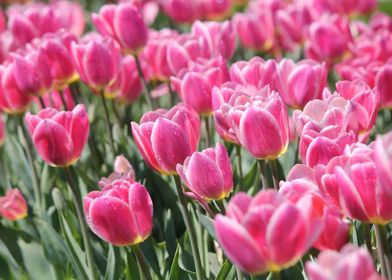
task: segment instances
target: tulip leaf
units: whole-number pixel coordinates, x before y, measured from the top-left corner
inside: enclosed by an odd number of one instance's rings
[[[111,245],[109,245],[109,247],[107,259],[107,263],[105,275],[104,279],[107,280],[113,280],[120,279],[121,267],[122,263],[121,261],[121,257],[119,249]]]
[[[213,220],[209,217],[202,214],[200,214],[199,217],[199,221],[201,225],[205,228],[211,237],[215,240],[216,240],[216,237],[214,227],[214,220]]]
[[[150,238],[140,244],[140,248],[147,261],[148,264],[152,269],[157,276],[160,277],[160,266],[156,255],[156,251],[153,244],[152,243],[152,239]]]
[[[173,260],[176,253],[177,242],[175,232],[174,219],[171,211],[170,209],[166,211],[166,213],[164,223],[164,234],[165,238],[166,250],[167,251],[169,256],[168,261],[168,263],[172,263]]]
[[[392,15],[392,4],[390,0],[379,0],[378,2],[379,10],[382,12],[389,14],[391,17]]]
[[[215,279],[216,280],[226,280],[233,266],[230,262],[226,261],[225,261],[221,267]]]
[[[170,270],[169,276],[169,280],[175,280],[180,279],[180,274],[179,259],[179,252],[180,250],[178,245],[177,247]]]
[[[21,268],[18,264],[18,263],[14,258],[4,242],[2,241],[4,240],[0,239],[0,256],[4,257],[8,264],[8,268],[10,269],[14,279],[21,279],[22,277],[22,272]],[[0,276],[4,278],[5,279],[11,279],[13,278],[8,278],[1,274]],[[3,267],[1,263],[0,262],[0,266],[3,270]],[[22,263],[22,262],[23,261],[19,262]]]
[[[258,167],[258,163],[259,162],[255,161],[252,166],[249,172],[245,175],[241,188],[242,190],[247,191],[255,184],[255,180],[259,180],[260,175]]]

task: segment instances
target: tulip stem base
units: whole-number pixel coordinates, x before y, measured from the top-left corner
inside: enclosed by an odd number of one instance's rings
[[[138,73],[143,85],[144,91],[148,105],[152,110],[153,108],[153,103],[150,93],[151,95],[151,91],[143,73],[141,66],[141,64],[139,58],[137,54],[135,54],[134,57],[136,66]]]
[[[259,160],[258,163],[259,161],[260,172],[260,176],[262,184],[262,189],[265,190],[268,188],[268,180],[266,176],[266,164],[265,160]]]
[[[205,145],[207,149],[210,145],[211,139],[211,133],[210,122],[210,118],[207,116],[203,118],[205,126]]]
[[[381,273],[384,279],[392,280],[392,271],[391,262],[392,260],[390,250],[388,245],[387,236],[386,232],[387,233],[386,229],[384,225],[374,225],[376,237],[377,247],[377,251],[379,259],[381,266]]]
[[[239,179],[238,184],[238,191],[240,191],[242,190],[243,178],[242,159],[241,152],[241,147],[240,145],[236,145],[236,158],[238,174]]]
[[[144,279],[148,280],[152,280],[152,277],[148,268],[148,266],[144,256],[141,250],[140,249],[139,245],[135,245],[131,247],[137,260],[145,278]]]
[[[279,188],[279,177],[278,172],[277,159],[273,159],[275,160],[269,160],[270,168],[271,166],[272,176],[273,182],[275,190],[278,190]]]
[[[84,217],[82,203],[79,191],[74,181],[72,173],[69,166],[64,168],[69,187],[70,186],[73,197],[73,201],[76,209],[84,243],[89,271],[89,279],[91,280],[95,279],[94,269],[93,264],[94,266],[94,261],[91,244],[87,228],[87,225]]]
[[[115,157],[116,153],[115,154],[114,141],[113,137],[112,126],[110,120],[109,112],[105,97],[103,91],[100,94],[104,109],[105,115],[106,124],[108,132],[110,139],[110,143],[113,156],[113,158]]]
[[[196,239],[195,231],[191,221],[190,215],[187,207],[187,203],[182,191],[181,184],[181,180],[179,176],[174,175],[175,185],[176,183],[176,188],[180,203],[180,207],[188,233],[191,246],[192,254],[194,259],[196,271],[196,274],[197,280],[202,280],[204,279],[202,271]]]

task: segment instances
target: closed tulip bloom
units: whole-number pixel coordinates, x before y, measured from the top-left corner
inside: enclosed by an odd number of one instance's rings
[[[103,6],[100,10],[99,14],[92,14],[92,20],[95,26],[103,36],[110,36],[118,42],[123,50],[124,53],[129,54],[134,54],[140,52],[141,50],[146,44],[148,37],[148,30],[140,10],[137,6],[131,3],[123,3],[125,4],[113,5],[111,4]]]
[[[157,172],[162,174],[169,175],[177,174],[176,167],[177,164],[182,164],[186,158],[196,151],[200,137],[200,121],[196,112],[189,108],[179,104],[168,111],[161,109],[144,114],[140,121],[140,125],[134,122],[131,123],[133,136],[137,146],[144,159],[149,166]]]
[[[215,230],[217,239],[228,259],[244,271],[250,274],[261,274],[270,271],[279,271],[294,265],[309,248],[317,238],[322,228],[322,223],[318,217],[310,215],[309,211],[313,206],[314,201],[308,196],[301,197],[297,203],[293,203],[277,192],[272,190],[260,192],[253,198],[244,193],[238,193],[229,202],[225,216],[218,214],[215,219]]]
[[[352,219],[356,219],[363,222],[384,225],[388,223],[392,220],[392,206],[390,202],[392,197],[388,191],[388,187],[380,184],[377,179],[377,173],[376,166],[374,162],[374,150],[363,144],[356,144],[345,150],[345,154],[332,158],[325,168],[320,168],[316,169],[316,176],[318,179],[321,190],[332,198],[334,203],[339,207],[346,216]]]
[[[85,43],[78,44],[74,42],[72,44],[72,50],[73,58],[76,68],[79,73],[81,80],[97,93],[98,93],[106,87],[113,83],[120,70],[121,62],[121,54],[119,49],[113,40],[107,37],[105,38],[96,37]]]
[[[392,62],[381,67],[378,72],[376,76],[375,84],[377,88],[380,95],[380,100],[382,109],[383,108],[392,108]]]
[[[190,23],[197,19],[199,15],[198,14],[198,2],[200,1],[177,0],[162,0],[161,3],[164,12],[172,19],[176,22],[181,23]]]
[[[315,8],[320,14],[325,13],[338,13],[344,15],[350,15],[350,16],[370,13],[377,5],[377,0],[355,0],[345,1],[323,0],[313,0],[313,4]]]
[[[348,244],[339,252],[328,250],[321,252],[316,262],[310,261],[306,262],[306,273],[309,280],[354,280],[358,279],[369,280],[382,280],[383,278],[377,273],[373,263],[373,260],[366,248],[362,247],[358,248],[351,244]]]
[[[5,139],[6,135],[6,131],[4,119],[2,115],[0,115],[0,146],[4,144]]]
[[[378,135],[376,139],[374,149],[375,147],[375,160],[376,168],[380,184],[384,188],[390,193],[392,194],[392,172],[391,168],[392,164],[392,131],[382,136]]]
[[[327,69],[324,63],[322,64],[312,60],[303,60],[295,64],[295,62],[289,59],[283,59],[279,64],[279,73],[277,81],[277,89],[285,103],[293,108],[303,108],[310,100],[317,99],[321,99],[323,90],[327,82]]]
[[[8,220],[13,221],[19,220],[24,218],[28,215],[27,214],[28,209],[26,201],[23,195],[20,191],[19,189],[15,188],[7,191],[6,195],[2,197],[0,197],[0,216],[1,216]]]
[[[1,81],[0,90],[0,109],[9,114],[21,114],[25,112],[31,104],[32,100],[32,96],[25,91],[21,91],[17,84],[14,73],[15,69],[15,64],[12,63],[5,66],[6,67],[0,66],[0,83]]]
[[[230,158],[226,150],[223,145],[218,143],[215,148],[210,148],[206,149],[201,152],[196,152],[186,159],[183,165],[178,164],[176,169],[181,178],[185,183],[189,190],[205,200],[220,200],[228,196],[233,189],[233,173],[230,161]]]
[[[71,165],[77,161],[80,157],[83,149],[87,141],[89,133],[89,122],[87,113],[85,109],[84,105],[78,105],[71,111],[60,111],[50,108],[41,110],[37,115],[33,115],[27,112],[25,119],[27,125],[34,145],[41,158],[48,164],[54,166],[63,167]]]
[[[94,233],[107,242],[116,246],[125,246],[134,245],[143,242],[151,233],[153,225],[152,221],[153,213],[153,208],[152,201],[145,187],[138,183],[127,179],[120,179],[112,182],[107,185],[100,191],[94,191],[89,193],[84,199],[84,209],[86,220],[90,228]]]

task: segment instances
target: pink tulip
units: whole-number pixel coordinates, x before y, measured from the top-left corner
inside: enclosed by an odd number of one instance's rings
[[[183,23],[188,23],[192,22],[198,18],[198,9],[197,9],[199,1],[177,0],[160,0],[164,12],[172,19],[176,22]]]
[[[72,44],[72,51],[74,63],[79,74],[83,82],[87,84],[91,88],[98,93],[106,87],[113,83],[120,70],[121,62],[121,56],[120,51],[114,41],[106,37],[105,39],[97,37],[97,39],[93,39],[85,43],[78,44],[74,42]]]
[[[340,208],[347,217],[359,220],[363,222],[377,224],[388,224],[392,219],[392,206],[390,202],[392,197],[388,192],[388,187],[380,184],[377,180],[377,172],[374,160],[374,151],[365,145],[361,144],[355,144],[348,148],[343,155],[332,158],[325,167],[316,169],[316,176],[319,182],[319,185],[323,192],[330,196],[335,204]]]
[[[106,87],[104,92],[106,97],[115,97],[118,101],[129,104],[133,102],[141,95],[143,88],[137,69],[136,65],[135,60],[132,56],[125,56],[122,60],[120,72],[114,81],[110,86]]]
[[[6,129],[4,120],[2,115],[0,115],[0,146],[4,144],[6,136]]]
[[[324,63],[320,64],[312,60],[303,60],[296,64],[295,62],[289,59],[283,59],[279,64],[279,79],[277,79],[277,90],[286,104],[294,108],[303,108],[310,100],[317,99],[321,99],[323,90],[327,82],[327,69]]]
[[[310,247],[317,238],[322,228],[322,223],[318,217],[310,215],[309,211],[314,205],[314,201],[308,196],[304,196],[294,203],[275,191],[269,190],[260,192],[253,198],[244,193],[238,193],[231,200],[227,208],[226,216],[218,214],[215,219],[215,230],[217,239],[228,259],[244,271],[251,274],[259,274],[271,271],[279,271],[295,264]]]
[[[177,74],[177,77],[172,77],[171,80],[173,88],[177,91],[184,104],[192,108],[201,115],[210,115],[212,111],[211,91],[214,86],[219,86],[228,80],[228,75],[227,62],[221,56],[215,59],[205,60],[200,60],[196,63],[190,63],[188,68],[181,71]]]
[[[358,248],[351,244],[348,244],[339,252],[328,250],[321,252],[317,259],[317,262],[308,261],[306,264],[306,273],[309,280],[354,280],[358,279],[369,280],[382,280],[383,278],[376,272],[371,255],[369,253],[365,247]]]
[[[338,13],[343,15],[347,15],[366,14],[371,12],[377,5],[377,0],[353,0],[345,1],[323,0],[313,0],[313,4],[317,10],[320,14],[328,12],[329,13]]]
[[[47,164],[54,166],[63,167],[71,165],[77,161],[80,157],[83,149],[87,141],[89,133],[89,120],[84,105],[77,105],[72,111],[60,112],[52,108],[42,109],[37,115],[33,115],[27,112],[25,119],[27,125],[34,145],[38,153]]]
[[[32,96],[26,92],[20,90],[17,84],[15,77],[15,65],[16,64],[12,63],[5,66],[6,67],[0,66],[0,83],[1,81],[0,90],[0,109],[9,114],[20,114],[26,111],[30,104],[32,100]]]
[[[131,123],[133,135],[137,146],[144,159],[149,166],[157,172],[167,175],[177,174],[176,167],[177,164],[182,164],[186,158],[196,151],[200,137],[200,121],[196,112],[191,109],[179,104],[168,111],[161,109],[144,114],[140,121],[139,125],[134,122]]]
[[[388,63],[380,68],[376,76],[375,84],[377,88],[380,95],[380,97],[381,107],[386,108],[391,108],[392,106],[392,63]]]
[[[124,53],[131,54],[139,53],[146,44],[148,37],[148,30],[141,13],[140,9],[135,5],[131,3],[123,3],[125,4],[113,5],[111,4],[103,6],[100,10],[99,14],[92,14],[92,21],[99,32],[104,36],[110,36],[118,42],[123,50]]]
[[[221,200],[228,196],[233,189],[233,173],[230,161],[230,158],[226,150],[223,145],[217,144],[215,148],[210,148],[206,149],[201,152],[196,152],[186,158],[183,165],[178,164],[176,170],[191,192],[205,200]]]
[[[15,188],[7,191],[5,196],[1,197],[0,198],[0,215],[6,219],[12,221],[14,221],[19,220],[24,218],[28,215],[27,210],[28,212],[28,207],[25,199],[19,189]]]
[[[392,131],[382,136],[378,135],[376,139],[374,148],[375,150],[375,160],[376,168],[379,180],[381,187],[385,189],[392,195],[392,173],[391,169],[392,159]]]
[[[100,191],[94,191],[89,193],[84,199],[84,209],[87,222],[92,231],[101,238],[107,242],[117,246],[125,246],[134,245],[143,242],[151,234],[153,223],[152,224],[153,210],[152,200],[145,187],[138,183],[126,180],[117,180],[107,185]]]
[[[85,27],[85,19],[84,10],[80,3],[76,1],[69,1],[62,0],[58,1],[54,1],[50,4],[52,8],[56,15],[57,20],[59,24],[63,29],[68,30],[73,34],[79,37],[84,33]]]

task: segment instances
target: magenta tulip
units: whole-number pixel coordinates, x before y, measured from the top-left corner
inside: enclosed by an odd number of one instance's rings
[[[314,201],[308,196],[304,196],[295,203],[291,202],[275,191],[270,190],[260,192],[253,198],[244,193],[237,193],[228,204],[226,216],[217,215],[215,219],[215,230],[217,239],[228,259],[244,271],[251,274],[259,274],[271,271],[278,271],[294,265],[311,246],[318,236],[322,228],[322,223],[319,218],[311,215],[309,210],[313,208]]]
[[[84,209],[87,222],[92,231],[101,238],[107,242],[117,246],[123,246],[134,245],[143,242],[151,234],[153,223],[152,224],[153,210],[152,200],[145,187],[138,183],[126,179],[122,180],[120,179],[110,183],[103,188],[102,191],[94,191],[89,193],[84,199]]]
[[[23,195],[20,191],[19,189],[15,188],[7,191],[6,195],[2,197],[0,197],[0,216],[1,216],[8,220],[13,221],[19,220],[24,218],[28,215],[27,210],[28,212],[28,207],[25,199]]]
[[[233,173],[230,161],[230,158],[226,150],[223,145],[217,144],[215,148],[210,148],[206,149],[201,152],[196,152],[186,158],[183,165],[178,164],[176,169],[181,178],[185,183],[187,187],[191,192],[205,200],[221,200],[228,196],[233,189]]]
[[[392,131],[382,136],[378,135],[375,142],[375,163],[380,185],[385,189],[392,195],[392,172],[391,168],[392,164]]]
[[[168,111],[161,109],[144,114],[140,121],[139,125],[134,122],[131,123],[133,135],[137,146],[144,159],[149,166],[157,172],[167,175],[177,174],[176,167],[177,164],[182,164],[186,158],[196,151],[200,137],[200,121],[196,112],[191,109],[179,104]]]
[[[384,108],[391,108],[392,106],[392,62],[381,67],[378,72],[376,78],[375,83],[377,87],[378,91],[380,95],[381,106]]]
[[[26,114],[25,119],[27,125],[32,139],[37,152],[46,163],[53,166],[64,167],[71,165],[77,161],[80,157],[83,149],[87,141],[89,133],[89,120],[84,105],[78,105],[71,111],[60,111],[50,108],[41,110],[38,115]]]

